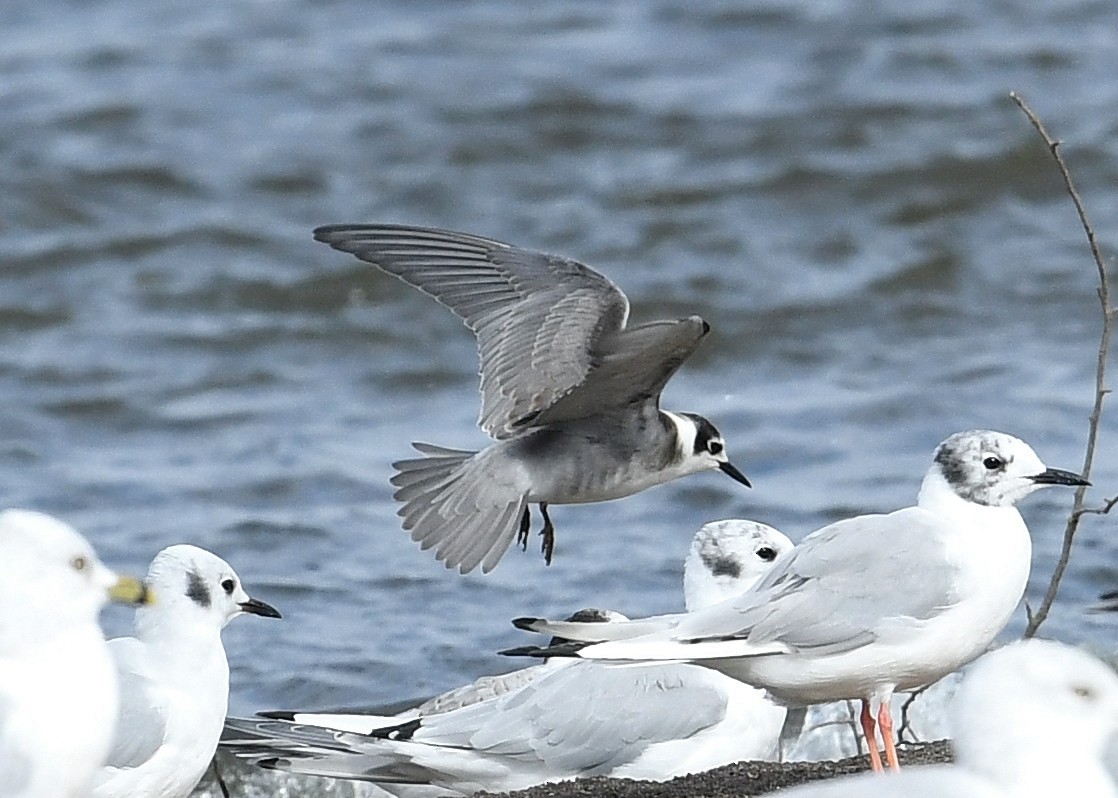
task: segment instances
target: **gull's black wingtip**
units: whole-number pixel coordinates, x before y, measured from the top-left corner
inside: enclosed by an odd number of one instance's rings
[[[404,723],[373,730],[369,734],[369,736],[380,739],[401,740],[410,740],[418,729],[422,726],[422,718],[415,718]]]
[[[533,627],[535,624],[540,622],[544,619],[533,617],[520,617],[512,620],[512,623],[516,628],[527,631],[536,631]]]
[[[336,237],[336,233],[347,229],[351,229],[354,225],[344,224],[329,224],[316,227],[313,231],[313,236],[316,241],[332,244]]]
[[[275,720],[279,720],[291,722],[295,721],[295,711],[267,710],[269,711],[259,711],[254,714],[258,717]]]
[[[543,647],[535,646],[522,646],[498,651],[498,655],[504,656],[523,657],[543,657],[547,656]]]
[[[591,644],[583,641],[565,641],[560,643],[543,646],[523,646],[499,651],[498,655],[509,656],[519,656],[539,658],[562,657],[579,657],[579,651]]]

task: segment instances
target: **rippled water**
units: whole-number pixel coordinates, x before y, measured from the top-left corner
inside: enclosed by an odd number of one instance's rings
[[[615,3],[160,2],[70,3],[51,0],[0,7],[0,455],[4,504],[43,508],[79,526],[114,565],[140,571],[161,546],[194,541],[230,559],[251,589],[286,613],[283,624],[241,619],[225,633],[233,667],[232,710],[379,703],[435,691],[508,666],[492,652],[520,641],[508,618],[599,604],[642,615],[680,607],[680,564],[694,529],[714,517],[741,515],[773,522],[795,538],[839,516],[909,504],[936,442],[955,430],[986,425],[1026,437],[1052,466],[1081,464],[1099,328],[1094,272],[1082,233],[1047,153],[1007,93],[1021,91],[1061,139],[1104,245],[1113,244],[1118,213],[1118,7],[1109,2],[891,2]],[[715,331],[666,390],[665,405],[710,415],[756,487],[748,492],[717,474],[696,476],[614,504],[557,508],[558,558],[546,569],[535,552],[511,552],[493,575],[460,578],[417,550],[398,526],[386,479],[412,439],[478,448],[475,360],[471,336],[433,302],[309,238],[319,223],[380,220],[457,228],[580,258],[626,289],[638,320],[701,311]],[[1109,648],[1113,625],[1083,615],[1083,605],[1115,581],[1113,521],[1089,517],[1048,633]],[[1032,602],[1046,583],[1071,495],[1049,490],[1024,507],[1036,541]],[[1095,496],[1118,493],[1114,413],[1105,417]],[[106,618],[113,633],[128,628],[123,614]]]

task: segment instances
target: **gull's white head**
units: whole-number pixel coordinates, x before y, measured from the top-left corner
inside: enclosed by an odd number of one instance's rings
[[[779,531],[762,523],[741,519],[728,519],[709,523],[703,526],[694,537],[690,551],[684,565],[684,590],[687,609],[691,611],[704,608],[736,596],[748,589],[768,571],[779,556],[793,548],[793,543]]]
[[[925,488],[931,482],[942,480],[952,492],[966,501],[983,506],[1010,507],[1036,490],[1051,485],[1085,485],[1089,483],[1076,473],[1047,468],[1030,446],[1020,439],[1004,433],[986,430],[971,430],[952,435],[937,447],[932,468],[925,480]]]
[[[153,560],[145,580],[160,598],[158,605],[137,612],[137,630],[170,618],[178,628],[190,622],[199,623],[219,631],[235,617],[244,613],[280,618],[279,612],[266,603],[250,598],[236,573],[228,563],[210,552],[192,545],[180,544],[163,549]]]
[[[86,539],[67,524],[46,514],[23,509],[11,509],[0,512],[0,652],[21,644],[24,639],[43,640],[57,633],[86,624],[95,624],[100,609],[110,600],[131,603],[150,601],[151,595],[137,580],[117,576],[101,562]]]
[[[680,475],[688,475],[707,470],[718,469],[746,487],[751,487],[749,480],[730,462],[723,437],[709,420],[697,414],[691,413],[677,413],[664,411],[664,415],[672,422],[676,432],[678,448],[678,461],[672,469]]]
[[[1077,784],[1091,772],[1108,780],[1101,768],[1101,758],[1109,737],[1118,729],[1118,678],[1113,669],[1085,651],[1051,641],[1033,639],[1014,643],[981,657],[966,673],[951,706],[951,720],[956,758],[960,765],[1000,783],[1031,782],[1048,770],[1061,781],[1069,777]]]

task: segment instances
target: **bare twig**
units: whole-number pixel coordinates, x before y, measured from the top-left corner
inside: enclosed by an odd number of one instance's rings
[[[1096,266],[1099,280],[1098,297],[1101,305],[1103,321],[1096,366],[1096,395],[1089,421],[1086,449],[1082,474],[1088,479],[1093,463],[1103,402],[1109,391],[1105,385],[1105,375],[1113,321],[1116,311],[1111,305],[1108,276],[1094,230],[1060,151],[1060,142],[1052,138],[1039,118],[1016,92],[1011,92],[1010,97],[1024,113],[1044,141],[1055,161],[1067,191],[1073,202],[1086,235]],[[1080,486],[1076,491],[1072,510],[1066,525],[1061,552],[1043,600],[1035,613],[1031,613],[1024,636],[1028,638],[1034,636],[1047,617],[1054,602],[1063,576],[1070,560],[1072,546],[1082,515],[1089,513],[1106,513],[1116,504],[1110,500],[1100,509],[1086,509],[1084,501],[1087,486]]]
[[[211,762],[211,767],[213,771],[216,783],[221,791],[223,798],[231,798],[231,794],[221,773],[219,768],[217,755],[215,755]]]
[[[1089,508],[1081,508],[1074,511],[1074,513],[1080,516],[1088,514],[1107,515],[1116,506],[1118,506],[1118,496],[1104,500],[1103,506]]]
[[[845,701],[848,717],[848,724],[855,742],[857,753],[860,755],[868,753],[868,741],[865,741],[867,748],[863,750],[863,735],[859,733],[858,714],[854,702],[850,700]]]
[[[899,744],[904,742],[904,735],[906,731],[910,734],[912,738],[911,742],[916,743],[921,741],[912,728],[911,722],[910,709],[919,696],[923,694],[931,685],[927,685],[911,692],[902,705],[901,710],[901,714],[902,722],[896,733],[897,737],[896,742]]]

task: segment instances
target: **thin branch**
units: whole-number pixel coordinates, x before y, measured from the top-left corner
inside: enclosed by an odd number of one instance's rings
[[[897,744],[904,742],[904,735],[906,731],[911,734],[913,744],[920,741],[912,728],[912,719],[909,713],[913,704],[920,695],[928,689],[927,685],[911,692],[903,704],[901,710],[902,722],[897,732]]]
[[[1118,496],[1104,500],[1103,506],[1090,508],[1083,508],[1073,511],[1079,516],[1089,514],[1104,515],[1108,514],[1116,506],[1118,506]]]
[[[848,724],[855,742],[855,744],[858,755],[868,754],[868,747],[869,741],[865,741],[867,747],[863,751],[863,735],[859,732],[858,715],[854,702],[850,700],[845,701],[848,714]]]
[[[1103,402],[1109,391],[1104,384],[1113,320],[1116,312],[1110,301],[1110,286],[1104,262],[1093,227],[1060,150],[1060,142],[1052,138],[1039,118],[1016,92],[1011,92],[1010,97],[1023,112],[1044,141],[1056,163],[1067,191],[1073,202],[1086,235],[1097,270],[1099,281],[1098,295],[1102,313],[1102,329],[1097,353],[1095,401],[1090,415],[1085,456],[1082,475],[1089,479],[1094,457]],[[1083,514],[1098,512],[1085,507],[1086,486],[1081,486],[1076,491],[1072,510],[1066,525],[1061,552],[1043,600],[1036,612],[1032,613],[1024,636],[1028,638],[1034,636],[1047,617],[1054,602],[1063,576],[1069,564],[1073,542]],[[1115,502],[1108,501],[1103,512],[1108,512]]]
[[[231,794],[221,773],[219,767],[216,752],[211,762],[211,767],[213,771],[216,783],[221,791],[223,798],[231,798]]]

